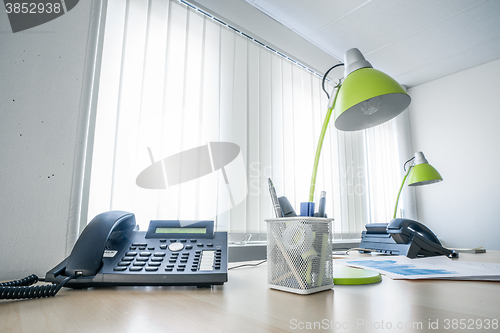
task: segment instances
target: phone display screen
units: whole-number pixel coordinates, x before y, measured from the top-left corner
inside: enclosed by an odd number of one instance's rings
[[[214,236],[214,221],[208,220],[151,220],[146,234],[146,238],[156,238],[165,239],[169,238],[174,239],[212,239]]]
[[[157,227],[155,231],[155,233],[160,234],[205,234],[206,232],[206,228],[181,228],[161,227]]]

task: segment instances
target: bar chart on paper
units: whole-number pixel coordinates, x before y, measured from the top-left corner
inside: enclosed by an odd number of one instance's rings
[[[343,260],[336,260],[337,265],[340,263],[348,266],[372,270],[389,277],[393,279],[448,279],[471,280],[479,280],[500,281],[500,264],[494,263],[466,262],[453,260],[444,256],[411,259],[403,256],[396,256],[392,257],[377,257],[368,259],[354,260],[345,259]]]

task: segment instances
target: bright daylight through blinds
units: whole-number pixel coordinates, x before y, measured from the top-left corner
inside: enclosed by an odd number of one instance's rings
[[[93,151],[88,216],[92,217],[104,211],[118,209],[133,212],[141,229],[145,229],[151,219],[214,219],[218,230],[227,230],[235,237],[253,234],[252,240],[265,239],[266,225],[264,219],[274,217],[266,179],[272,178],[279,196],[286,195],[298,212],[301,201],[307,201],[314,153],[327,105],[326,97],[321,90],[321,78],[310,70],[200,11],[176,1],[109,0],[106,21]],[[365,223],[370,222],[369,181],[366,170],[369,157],[365,131],[350,133],[337,131],[332,125],[325,138],[315,191],[327,191],[327,213],[336,219],[333,226],[337,237],[359,237]],[[222,154],[224,143],[232,144],[232,154]],[[193,160],[188,152],[201,151]],[[392,206],[391,198],[379,204]],[[147,170],[149,179],[138,177]],[[329,77],[343,75],[341,69]],[[400,177],[398,170],[389,177]],[[392,166],[399,170],[397,162]]]

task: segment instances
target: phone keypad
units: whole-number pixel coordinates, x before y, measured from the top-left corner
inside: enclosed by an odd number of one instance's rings
[[[195,239],[179,239],[159,239],[159,244],[137,243],[131,243],[129,249],[113,269],[115,272],[126,271],[139,272],[143,271],[152,273],[160,271],[168,272],[183,272],[187,271],[194,272],[201,270],[206,271],[220,270],[222,253],[221,245],[210,243],[205,243]],[[154,245],[158,245],[159,251],[153,252],[157,247]]]

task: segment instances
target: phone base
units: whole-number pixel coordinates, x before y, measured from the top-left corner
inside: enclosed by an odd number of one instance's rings
[[[367,230],[362,232],[362,239],[359,248],[373,250],[380,253],[395,255],[403,255],[412,258],[445,255],[452,258],[458,257],[458,253],[455,251],[447,249],[438,244],[423,237],[418,233],[414,232],[411,236],[406,244],[397,243],[387,229],[388,224],[384,223],[376,223],[366,225]],[[368,251],[359,251],[363,253]]]

